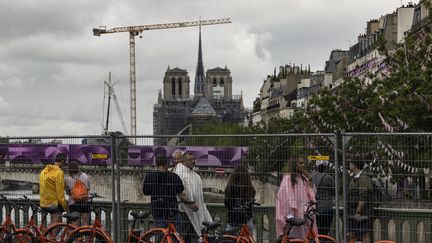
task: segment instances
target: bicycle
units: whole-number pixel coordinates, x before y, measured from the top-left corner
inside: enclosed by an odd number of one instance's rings
[[[85,225],[78,227],[71,232],[69,237],[66,242],[68,243],[81,242],[93,242],[110,243],[114,243],[110,235],[106,231],[103,227],[101,220],[101,213],[103,209],[100,207],[96,209],[91,209],[95,214],[95,219],[93,224]],[[95,193],[91,193],[89,198],[89,202],[92,206],[93,199],[96,197],[103,198]]]
[[[176,229],[173,221],[174,217],[173,211],[171,208],[170,212],[170,216],[167,221],[168,225],[164,228],[157,227],[159,228],[153,228],[146,232],[145,232],[141,238],[141,240],[147,243],[161,242],[166,243],[185,243],[185,241],[184,240]],[[179,203],[189,204],[193,204],[196,202],[190,201],[179,201],[181,202],[176,202]],[[158,201],[162,201],[164,200],[160,200]]]
[[[223,236],[218,238],[213,242],[218,243],[231,243],[235,242],[236,243],[256,243],[255,239],[253,237],[252,233],[249,229],[249,228],[248,224],[243,224],[243,225],[235,227],[224,234],[222,235]],[[255,202],[255,200],[250,200],[241,205],[239,205],[239,207],[233,209],[245,213],[247,212],[245,210],[250,208],[254,206],[259,206],[260,204]]]
[[[217,240],[219,236],[215,235],[210,235],[209,232],[218,228],[221,224],[221,223],[222,222],[218,221],[213,222],[205,221],[201,223],[204,227],[201,231],[201,235],[200,239],[202,243],[209,243],[214,242]]]
[[[6,216],[4,221],[0,226],[0,242],[2,242],[12,234],[16,231],[16,227],[12,219],[11,214],[11,212],[13,207],[16,211],[17,210],[23,209],[22,208],[11,201],[6,197],[4,195],[0,194],[0,198],[8,203],[6,207]]]
[[[158,237],[160,238],[163,233],[160,231],[157,232],[157,236],[153,235],[149,236],[150,235],[142,235],[140,231],[135,229],[135,225],[137,220],[141,220],[147,218],[150,214],[147,212],[135,212],[133,211],[130,213],[133,218],[133,221],[127,237],[127,243],[145,243],[152,242],[152,237],[156,238]],[[210,236],[208,232],[217,228],[221,225],[220,221],[213,222],[205,221],[202,223],[204,227],[202,230],[201,243],[209,243],[215,240],[217,236]],[[172,224],[171,231],[175,231],[175,228]],[[176,239],[181,242],[182,239]],[[166,233],[168,233],[168,229],[166,229]],[[158,229],[157,227],[152,230]],[[168,239],[165,240],[169,243]],[[145,232],[147,233],[151,231]]]
[[[53,213],[57,211],[58,206],[54,206],[43,209],[33,203],[27,196],[23,196],[24,201],[29,204],[32,210],[32,214],[26,226],[16,230],[18,231],[10,236],[10,240],[17,240],[20,242],[29,242],[52,243],[64,243],[69,236],[69,232],[70,232],[77,227],[70,223],[72,222],[80,217],[79,213],[75,212],[63,214],[67,221],[66,223],[61,222],[52,224],[47,228],[44,223],[48,214]],[[42,213],[42,220],[40,225],[37,225],[36,218],[38,213]]]
[[[305,242],[303,243],[311,242],[320,243],[321,241],[326,242],[331,242],[336,243],[336,241],[332,236],[318,234],[313,228],[315,215],[317,214],[316,206],[316,202],[310,202],[306,203],[307,209],[305,213],[305,219],[296,219],[292,217],[286,217],[286,224],[284,229],[284,233],[280,237],[278,241],[279,243],[296,242]],[[304,239],[299,239],[289,238],[289,234],[293,226],[301,226],[306,224],[308,228],[308,231]]]
[[[130,229],[128,233],[127,239],[127,243],[147,243],[143,240],[142,239],[142,235],[140,230],[136,230],[135,227],[136,221],[138,220],[142,220],[148,217],[149,215],[149,213],[145,212],[137,212],[133,211],[130,213],[133,218],[133,221]]]

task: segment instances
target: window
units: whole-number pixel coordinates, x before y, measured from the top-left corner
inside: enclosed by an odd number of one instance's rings
[[[217,85],[217,81],[215,77],[213,80],[213,87],[216,87]]]
[[[175,90],[175,78],[172,78],[171,83],[172,92],[172,96],[175,96],[176,95]]]
[[[222,77],[220,80],[220,84],[221,86],[224,85],[224,79]]]
[[[178,90],[179,96],[182,96],[182,80],[180,77],[178,80],[178,88],[179,92]]]

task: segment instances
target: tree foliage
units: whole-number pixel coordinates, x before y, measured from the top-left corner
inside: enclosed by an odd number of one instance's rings
[[[307,153],[319,153],[323,150],[332,146],[329,142],[322,138],[282,138],[270,134],[313,133],[332,133],[336,130],[350,132],[432,132],[432,41],[430,28],[432,15],[430,14],[426,25],[418,30],[409,33],[404,43],[398,45],[396,49],[389,51],[385,49],[385,41],[381,36],[375,47],[387,55],[382,71],[379,75],[373,74],[368,74],[366,79],[361,79],[346,77],[343,83],[335,89],[331,90],[324,88],[310,99],[308,108],[296,111],[292,119],[273,118],[267,123],[245,126],[213,124],[194,131],[195,134],[269,134],[269,137],[250,137],[250,139],[237,140],[232,138],[211,140],[214,145],[239,146],[249,146],[249,162],[254,165],[256,170],[269,172],[280,170],[283,166],[284,161],[298,152],[292,150],[296,147],[301,147]],[[372,156],[394,171],[401,169],[388,164],[388,159],[400,160],[407,165],[422,168],[429,165],[419,162],[425,159],[432,160],[432,153],[431,149],[432,137],[422,137],[413,141],[409,139],[403,140],[387,140],[383,138],[356,138],[351,140],[347,152],[352,154],[370,158]],[[390,158],[386,146],[398,149],[405,156],[397,156]]]

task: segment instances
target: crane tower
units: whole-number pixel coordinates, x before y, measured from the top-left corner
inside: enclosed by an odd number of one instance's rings
[[[199,26],[220,24],[231,23],[230,18],[224,18],[222,19],[215,19],[184,22],[170,23],[160,24],[144,25],[124,27],[117,27],[109,29],[103,28],[94,28],[92,33],[96,36],[99,36],[103,34],[108,34],[125,32],[129,32],[129,38],[130,60],[130,110],[131,134],[129,135],[136,136],[136,75],[135,52],[135,36],[142,34],[143,31],[176,28],[190,27]]]

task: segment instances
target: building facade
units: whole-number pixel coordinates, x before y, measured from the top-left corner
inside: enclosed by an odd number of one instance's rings
[[[232,95],[232,89],[233,81],[230,70],[226,66],[223,68],[217,67],[212,69],[208,69],[204,75],[201,39],[201,30],[200,28],[199,37],[198,59],[194,87],[194,95],[190,94],[190,78],[187,70],[168,67],[163,78],[163,92],[159,91],[158,100],[153,109],[153,132],[155,136],[162,135],[189,134],[194,128],[214,122],[239,123],[243,124],[248,112],[244,109],[242,95]],[[169,137],[167,138],[156,138],[154,142],[158,145],[172,144],[171,145],[180,143],[179,139]]]
[[[411,3],[407,4],[409,5],[398,8],[392,13],[381,16],[379,19],[374,19],[367,22],[366,33],[358,36],[358,42],[350,48],[350,58],[347,68],[348,76],[361,79],[367,82],[371,81],[367,76],[369,74],[378,75],[385,74],[387,70],[385,61],[386,57],[384,52],[380,48],[380,41],[384,41],[385,48],[389,51],[393,51],[399,44],[404,42],[406,32],[410,30],[414,19],[414,11],[416,6]]]
[[[287,65],[278,67],[280,72],[276,73],[276,68],[273,75],[268,75],[260,89],[259,98],[258,96],[254,102],[250,120],[254,124],[261,122],[267,123],[270,119],[275,117],[284,118],[291,118],[293,115],[295,110],[307,106],[307,101],[309,96],[317,92],[321,87],[324,80],[324,72],[311,72],[309,67],[305,68],[294,65]]]

